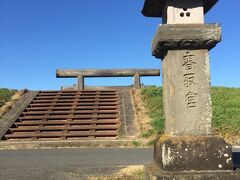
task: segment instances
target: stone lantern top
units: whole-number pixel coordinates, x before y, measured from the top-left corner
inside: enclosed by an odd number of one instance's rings
[[[144,6],[142,12],[143,15],[147,17],[162,17],[163,15],[163,10],[165,5],[168,0],[145,0]],[[195,1],[203,2],[204,13],[206,13],[219,1],[217,0],[193,0]],[[192,0],[170,0],[172,1],[184,3],[184,1],[187,3],[189,2],[187,1],[192,1]]]

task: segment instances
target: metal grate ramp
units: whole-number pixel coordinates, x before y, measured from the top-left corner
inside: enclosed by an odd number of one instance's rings
[[[119,93],[115,90],[86,90],[84,91],[40,91],[34,99],[22,113],[4,136],[4,140],[46,140],[53,139],[51,140],[62,139],[97,138],[113,138],[117,136],[120,122],[119,103]]]

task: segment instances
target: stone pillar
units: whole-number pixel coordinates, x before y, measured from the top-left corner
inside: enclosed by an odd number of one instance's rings
[[[134,83],[133,81],[133,87],[137,89],[141,88],[141,84],[140,77],[138,73],[136,73],[133,78]]]
[[[167,54],[162,62],[163,76],[163,99],[164,103],[165,129],[165,134],[174,135],[211,135],[212,133],[211,117],[212,117],[211,101],[210,90],[209,83],[210,85],[209,72],[209,65],[208,50],[170,50]]]
[[[84,90],[84,76],[82,75],[78,75],[77,80],[77,90],[79,91]]]
[[[204,24],[204,15],[218,0],[145,0],[144,8],[142,12],[145,16],[152,17],[163,17],[163,25],[159,26],[152,43],[152,55],[162,60],[163,92],[163,97],[165,124],[165,134],[157,139],[154,148],[154,165],[145,166],[145,173],[146,179],[215,179],[238,179],[240,174],[233,171],[232,152],[231,145],[227,144],[223,139],[213,136],[211,120],[212,116],[210,86],[209,57],[209,50],[213,48],[217,43],[221,41],[221,29],[219,24]]]

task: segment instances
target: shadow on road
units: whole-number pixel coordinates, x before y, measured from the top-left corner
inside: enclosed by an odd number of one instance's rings
[[[234,169],[240,169],[240,152],[233,152],[233,157]]]

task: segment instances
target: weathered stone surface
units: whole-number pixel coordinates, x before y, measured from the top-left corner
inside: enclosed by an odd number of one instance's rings
[[[145,0],[144,6],[142,12],[143,15],[147,17],[162,17],[163,13],[163,11],[165,4],[168,1],[166,0]],[[206,13],[219,1],[217,0],[200,0],[198,1],[203,1],[204,13]],[[180,1],[187,1],[185,0],[177,0]],[[189,0],[187,2],[191,5]],[[189,6],[189,8],[194,8],[190,6]],[[193,0],[191,1],[195,1],[197,0]]]
[[[222,139],[217,137],[213,137],[211,119],[212,115],[210,89],[209,55],[208,51],[221,41],[221,29],[218,24],[208,25],[204,25],[204,14],[218,2],[218,0],[145,0],[143,11],[143,15],[151,17],[163,17],[163,25],[159,27],[153,40],[152,45],[152,55],[162,60],[163,84],[163,93],[165,124],[165,135],[158,139],[155,144],[154,151],[154,157],[155,165],[145,166],[145,179],[178,180],[211,180],[215,179],[224,180],[230,180],[240,179],[240,172],[233,171],[232,151],[231,146]]]
[[[136,119],[134,111],[133,103],[132,98],[132,94],[130,88],[121,88],[123,89],[119,89],[120,104],[119,108],[120,108],[121,129],[120,133],[122,137],[132,136],[136,136],[137,132],[137,130],[135,126],[135,119]]]
[[[67,69],[63,70],[61,69],[57,69],[56,72],[56,77],[59,78],[75,78],[81,75],[85,77],[131,77],[135,75],[137,73],[141,76],[159,76],[160,74],[160,70],[158,69]]]
[[[38,91],[30,91],[23,95],[13,106],[9,111],[0,118],[0,140],[2,139],[5,134],[12,125],[15,122],[22,112],[36,96],[38,93]]]
[[[57,69],[56,72],[56,77],[67,78],[78,78],[77,86],[77,90],[84,90],[84,78],[87,77],[130,77],[134,76],[133,81],[134,79],[134,83],[133,84],[135,88],[139,88],[141,87],[140,78],[142,76],[160,76],[160,69],[64,69],[66,70]]]
[[[79,75],[77,78],[77,90],[79,91],[84,90],[84,76],[83,75]]]
[[[194,170],[198,171],[207,170],[233,170],[232,155],[232,147],[228,144],[221,138],[210,136],[201,136],[197,137],[189,136],[163,136],[157,140],[154,149],[154,159],[156,164],[158,164],[161,169],[167,171],[189,171]]]
[[[141,88],[141,82],[140,77],[138,73],[136,73],[133,78],[133,83],[134,81],[133,87],[137,89]]]
[[[163,82],[163,101],[164,105],[165,127],[165,133],[171,135],[212,135],[212,126],[211,122],[212,112],[211,105],[210,86],[209,59],[208,50],[191,50],[193,51],[183,50],[176,51],[174,50],[170,50],[167,55],[162,62]]]
[[[183,172],[175,171],[164,171],[160,168],[153,164],[148,164],[150,165],[145,165],[144,169],[145,173],[145,180],[239,180],[240,178],[240,173],[239,169],[238,171],[181,171]]]
[[[216,46],[216,44],[220,42],[221,40],[221,29],[219,24],[206,24],[208,25],[200,24],[184,24],[172,25],[166,24],[158,27],[157,31],[154,38],[152,42],[152,55],[156,57],[157,58],[164,58],[168,50],[180,50],[187,49],[191,50],[198,49],[207,49],[209,50]]]

